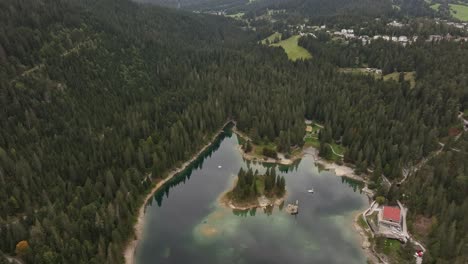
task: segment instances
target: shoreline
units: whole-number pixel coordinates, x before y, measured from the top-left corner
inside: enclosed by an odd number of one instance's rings
[[[358,233],[361,248],[364,253],[365,256],[367,261],[370,261],[370,263],[383,263],[373,250],[373,248],[372,250],[373,244],[370,240],[369,242],[369,237],[365,229],[360,226],[358,222],[360,216],[364,213],[357,211],[353,218],[353,228],[356,233]]]
[[[161,187],[169,181],[175,176],[187,168],[192,163],[208,148],[213,144],[228,124],[234,121],[227,121],[204,146],[187,161],[182,164],[181,166],[170,171],[166,178],[160,181],[155,185],[151,189],[145,197],[141,205],[138,210],[136,221],[133,225],[134,232],[133,239],[129,238],[123,252],[125,264],[135,264],[135,252],[142,235],[144,226],[145,207],[147,203]],[[269,158],[266,160],[249,154],[244,152],[240,144],[238,148],[243,158],[247,160],[265,163],[273,163],[281,165],[291,165],[296,161],[307,155],[311,155],[315,162],[323,166],[325,170],[334,171],[335,175],[341,177],[347,177],[367,184],[366,179],[355,174],[351,167],[344,165],[339,165],[333,162],[329,162],[323,159],[318,156],[318,150],[313,147],[302,148],[300,153],[289,159],[277,159]],[[218,199],[220,205],[223,207],[236,210],[249,210],[255,208],[264,208],[268,206],[278,206],[285,202],[287,196],[287,192],[280,198],[275,198],[273,202],[272,199],[268,198],[269,203],[265,205],[261,205],[257,199],[255,204],[249,204],[245,206],[235,205],[226,196],[233,188],[222,193]],[[364,232],[361,234],[360,230],[363,232],[357,222],[358,216],[353,221],[354,229],[361,235],[361,240],[368,239]],[[378,259],[369,248],[363,249],[365,255],[373,260]],[[234,125],[233,132],[242,138],[250,140],[249,136],[243,135]]]
[[[334,162],[325,160],[318,155],[318,149],[311,146],[302,148],[299,154],[294,156],[289,159],[276,159],[265,157],[261,158],[251,154],[247,153],[242,149],[242,145],[239,145],[238,148],[241,153],[243,158],[250,161],[254,161],[264,163],[284,165],[291,165],[298,160],[302,158],[307,155],[311,155],[315,162],[323,166],[325,170],[334,171],[335,175],[341,177],[346,177],[362,182],[367,183],[367,180],[365,178],[355,174],[354,169],[346,164],[340,165]],[[234,127],[233,130],[234,133],[245,140],[253,141],[249,137]],[[284,156],[282,153],[278,153],[279,157]]]
[[[272,158],[264,156],[252,155],[254,154],[247,153],[242,149],[242,145],[239,144],[238,148],[241,153],[242,157],[247,160],[254,162],[258,162],[271,164],[288,165],[286,166],[291,165],[295,162],[300,159],[304,156],[304,152],[302,148],[299,154],[295,155],[289,159],[285,157],[284,153],[278,153],[279,158],[277,159]],[[237,127],[233,127],[233,132],[238,136],[244,139],[252,142],[252,139],[248,136],[242,132],[237,129]]]
[[[312,147],[308,147],[303,151],[305,157],[305,155],[309,155],[313,157],[314,161],[319,164],[322,165],[325,170],[333,171],[334,172],[336,176],[342,177],[346,177],[354,180],[362,182],[367,184],[367,180],[365,178],[358,175],[354,172],[354,169],[349,166],[345,165],[347,164],[340,165],[336,163],[325,160],[318,155],[318,151],[316,148]]]
[[[143,232],[144,223],[145,207],[148,201],[153,197],[155,192],[159,190],[162,186],[170,180],[176,175],[184,170],[192,163],[208,148],[215,142],[224,129],[231,121],[227,121],[215,134],[208,143],[203,146],[198,152],[191,156],[191,157],[188,161],[184,162],[181,166],[170,171],[167,177],[153,186],[149,192],[145,197],[141,205],[138,210],[136,221],[133,225],[134,232],[133,236],[133,240],[129,238],[123,252],[125,264],[135,264],[135,252],[139,241]]]

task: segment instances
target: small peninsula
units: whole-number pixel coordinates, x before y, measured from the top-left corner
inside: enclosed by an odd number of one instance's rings
[[[232,190],[225,193],[221,199],[221,202],[231,208],[236,209],[244,210],[259,207],[264,207],[276,204],[279,205],[283,202],[286,195],[285,180],[281,175],[277,176],[274,169],[268,169],[263,175],[249,168],[247,171],[241,168],[234,186]]]

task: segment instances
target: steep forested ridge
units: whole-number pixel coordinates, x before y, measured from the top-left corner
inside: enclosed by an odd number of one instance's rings
[[[156,7],[142,6],[123,0],[41,0],[6,0],[0,2],[0,143],[0,250],[9,254],[17,253],[28,263],[122,263],[122,248],[132,232],[133,216],[153,180],[157,181],[196,152],[226,120],[235,119],[239,128],[257,141],[276,141],[280,149],[287,152],[291,146],[303,144],[304,117],[317,119],[326,124],[322,141],[341,140],[351,149],[346,155],[347,160],[356,162],[361,170],[377,166],[389,177],[398,178],[404,165],[417,161],[437,147],[437,137],[446,135],[448,127],[455,123],[460,101],[456,97],[460,82],[453,82],[456,88],[421,85],[410,91],[406,82],[385,82],[368,77],[343,75],[327,60],[320,57],[312,61],[290,63],[281,49],[258,46],[253,35],[241,30],[224,18],[179,12]]]
[[[466,134],[460,140],[447,144],[442,152],[422,168],[401,192],[407,197],[406,201],[413,209],[411,217],[412,222],[417,223],[414,232],[427,241],[428,253],[425,259],[427,263],[447,263],[462,264],[468,262],[468,199],[467,195],[468,189],[468,143]]]
[[[228,119],[248,113],[249,118],[239,118],[239,126],[248,131],[254,124],[257,137],[273,140],[283,131],[291,131],[290,143],[301,143],[303,127],[303,108],[283,98],[301,98],[301,90],[291,90],[287,82],[294,76],[280,67],[286,61],[283,53],[254,46],[249,35],[241,32],[221,18],[180,13],[158,8],[144,7],[125,1],[3,1],[1,11],[1,78],[0,101],[2,105],[0,145],[0,249],[12,255],[19,241],[27,241],[25,249],[18,253],[29,263],[117,263],[122,261],[121,249],[131,232],[132,217],[152,179],[164,178],[165,172],[188,158]],[[240,48],[236,47],[243,42],[250,43]],[[279,108],[279,99],[286,104]],[[277,119],[266,118],[272,113]],[[271,93],[268,99],[264,93]]]

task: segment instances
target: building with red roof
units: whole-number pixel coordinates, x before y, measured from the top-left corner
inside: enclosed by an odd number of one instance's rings
[[[395,227],[401,230],[401,210],[399,207],[389,206],[384,206],[380,212],[378,216],[379,224],[381,224],[390,227]]]
[[[401,215],[400,208],[396,207],[384,206],[383,209],[383,219],[389,221],[396,222],[400,222]]]

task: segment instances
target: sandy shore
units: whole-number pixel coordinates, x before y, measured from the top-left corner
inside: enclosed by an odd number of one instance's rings
[[[223,130],[231,121],[227,121],[222,127],[208,143],[189,160],[185,162],[182,166],[176,169],[171,171],[165,179],[157,183],[146,196],[143,201],[138,211],[137,219],[134,225],[134,239],[129,241],[124,250],[124,258],[126,264],[135,264],[135,254],[136,248],[141,237],[143,231],[144,223],[145,207],[147,203],[153,196],[156,191],[162,186],[176,175],[181,172],[185,169],[201,155],[207,148],[211,146]]]
[[[265,198],[269,200],[268,204],[260,204],[257,199],[257,201],[248,204],[242,205],[235,204],[224,195],[219,200],[221,205],[225,208],[227,208],[237,210],[243,210],[241,211],[257,208],[265,208],[268,206],[279,206],[285,201],[286,195],[280,198],[275,198],[274,201],[269,198]]]

